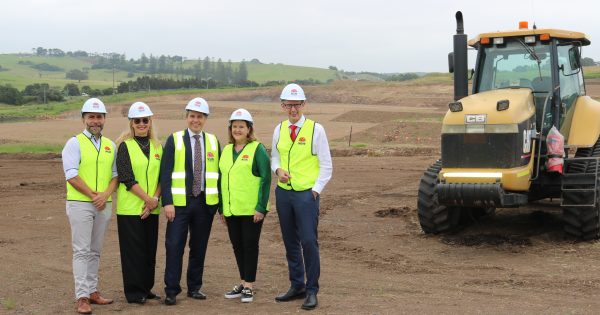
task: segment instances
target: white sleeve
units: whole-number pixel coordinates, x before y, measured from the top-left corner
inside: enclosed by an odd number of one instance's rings
[[[114,178],[118,176],[117,170],[116,163],[117,158],[116,157],[118,149],[115,143],[111,141],[113,145],[114,149],[115,147],[114,157],[112,169],[112,178]]]
[[[62,158],[64,174],[67,181],[77,176],[81,157],[79,143],[76,137],[71,137],[66,143],[62,151]]]
[[[279,136],[281,125],[280,123],[279,125],[277,125],[274,131],[271,149],[271,169],[273,173],[276,173],[276,170],[281,167],[280,166],[280,155],[277,149],[277,144],[279,140]]]
[[[320,194],[325,187],[328,182],[331,178],[333,169],[331,155],[326,134],[324,129],[322,125],[315,123],[315,132],[313,142],[313,150],[317,155],[319,162],[319,174],[314,186],[313,186],[312,190]]]

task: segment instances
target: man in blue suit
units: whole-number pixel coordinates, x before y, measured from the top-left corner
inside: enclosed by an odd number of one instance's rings
[[[196,299],[206,299],[206,295],[201,292],[204,263],[208,241],[214,216],[219,206],[219,175],[218,170],[219,158],[221,149],[217,138],[212,134],[204,132],[203,128],[209,114],[209,108],[207,102],[201,98],[195,98],[186,105],[186,118],[188,129],[172,134],[167,140],[163,152],[160,178],[162,201],[165,215],[168,221],[167,225],[165,245],[166,249],[166,264],[164,280],[166,297],[165,305],[176,305],[176,297],[182,290],[180,283],[182,271],[183,255],[187,240],[188,230],[190,235],[189,246],[189,258],[187,274],[187,296]]]

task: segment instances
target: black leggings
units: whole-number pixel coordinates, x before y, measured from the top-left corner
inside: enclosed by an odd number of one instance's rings
[[[231,216],[226,218],[229,237],[232,244],[241,280],[248,282],[255,282],[258,261],[259,247],[259,242],[263,221],[263,220],[256,223],[253,222],[253,216]]]

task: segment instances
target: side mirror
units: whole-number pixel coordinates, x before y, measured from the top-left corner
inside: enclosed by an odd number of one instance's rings
[[[570,48],[568,52],[570,65],[573,70],[577,70],[581,67],[580,60],[580,54],[578,45]]]
[[[448,55],[448,59],[449,73],[453,73],[454,71],[454,52],[450,52]]]

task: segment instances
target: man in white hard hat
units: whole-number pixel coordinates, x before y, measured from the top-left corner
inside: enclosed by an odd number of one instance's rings
[[[165,283],[165,305],[176,305],[176,297],[182,290],[180,283],[184,251],[189,230],[190,237],[189,246],[189,258],[187,274],[187,296],[195,299],[206,300],[206,295],[201,292],[204,263],[208,241],[214,216],[219,207],[219,194],[218,190],[220,145],[216,137],[203,131],[209,112],[208,102],[201,98],[194,98],[186,105],[186,118],[188,129],[171,134],[166,142],[161,163],[161,173],[160,177],[162,200],[165,215],[168,221],[165,242],[166,252]]]
[[[71,227],[73,258],[73,270],[75,285],[75,294],[77,301],[77,311],[82,314],[88,314],[92,312],[90,304],[111,304],[113,300],[102,297],[97,289],[99,261],[105,233],[112,213],[111,195],[115,190],[118,184],[115,160],[115,143],[101,134],[105,123],[106,107],[98,98],[90,98],[83,105],[81,110],[83,123],[85,127],[84,131],[68,140],[62,152],[63,167],[67,183],[67,193],[66,210]]]
[[[332,176],[332,162],[327,138],[323,126],[303,116],[306,99],[303,89],[298,84],[289,84],[283,90],[280,97],[282,110],[287,113],[288,119],[277,125],[273,134],[271,168],[278,177],[278,185],[275,191],[277,210],[288,263],[289,279],[291,283],[289,290],[275,298],[279,303],[305,297],[302,309],[310,310],[318,307],[317,294],[319,290],[320,262],[317,226],[318,226],[320,194]]]

